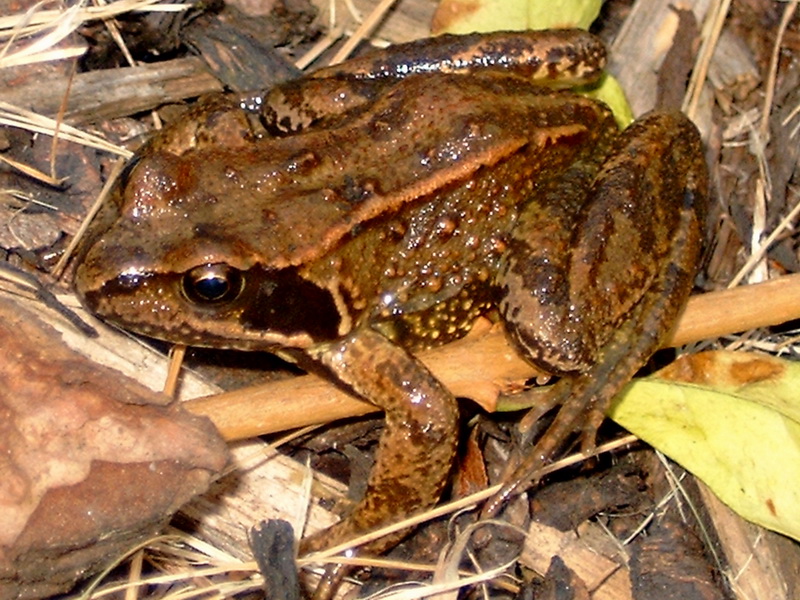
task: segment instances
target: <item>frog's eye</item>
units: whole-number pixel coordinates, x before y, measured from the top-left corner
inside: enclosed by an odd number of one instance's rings
[[[240,271],[222,263],[198,266],[186,272],[183,277],[182,286],[185,296],[191,301],[198,304],[217,304],[233,300],[239,295],[243,288],[243,278]]]

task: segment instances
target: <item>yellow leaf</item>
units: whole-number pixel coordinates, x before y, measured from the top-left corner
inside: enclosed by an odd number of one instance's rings
[[[513,30],[560,28],[576,27],[587,29],[598,15],[602,0],[441,0],[432,24],[432,33],[436,35],[442,33],[462,33]]]
[[[727,505],[748,520],[800,540],[800,374],[800,364],[760,355],[728,352],[707,352],[683,357],[659,373],[630,385],[617,399],[609,414],[612,419],[674,460],[705,482]]]
[[[614,77],[606,73],[597,85],[585,88],[579,88],[575,91],[586,96],[602,101],[611,108],[618,126],[623,129],[629,125],[634,119],[633,113],[622,88]]]

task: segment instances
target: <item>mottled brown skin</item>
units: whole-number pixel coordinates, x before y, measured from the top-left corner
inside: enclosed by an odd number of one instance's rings
[[[230,96],[204,102],[141,149],[84,243],[75,285],[87,306],[107,320],[148,335],[187,344],[274,351],[328,377],[385,410],[387,423],[365,498],[341,524],[303,544],[306,551],[320,549],[432,505],[444,488],[456,446],[457,408],[453,397],[410,352],[465,335],[477,315],[497,306],[514,343],[529,360],[562,376],[550,403],[563,405],[555,422],[508,484],[504,498],[561,447],[574,430],[583,431],[588,446],[609,400],[659,346],[688,294],[700,250],[700,224],[706,200],[706,177],[699,137],[693,125],[680,114],[650,114],[620,135],[606,106],[557,88],[598,78],[605,54],[598,40],[580,31],[447,36],[401,46],[325,70],[251,98],[244,109]]]

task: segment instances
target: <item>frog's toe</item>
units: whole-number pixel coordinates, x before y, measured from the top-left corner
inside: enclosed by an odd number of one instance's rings
[[[531,406],[517,424],[517,445],[521,453],[527,453],[534,445],[535,440],[540,436],[544,417],[563,405],[565,394],[569,391],[564,389],[564,379],[546,388],[536,388],[513,395],[516,404]]]
[[[517,460],[512,460],[501,489],[485,506],[482,515],[488,517],[496,515],[508,499],[539,482],[545,473],[545,468],[574,442],[579,441],[581,454],[588,455],[594,451],[597,431],[604,418],[605,411],[620,382],[615,382],[611,389],[589,373],[563,378],[553,385],[550,392],[543,395],[537,394],[537,403],[520,422]],[[535,426],[542,417],[557,407],[557,411],[553,420],[537,438],[540,428]]]
[[[597,444],[597,433],[605,417],[604,412],[594,409],[588,410],[579,435],[580,445],[580,451],[582,455],[589,456],[595,452]]]

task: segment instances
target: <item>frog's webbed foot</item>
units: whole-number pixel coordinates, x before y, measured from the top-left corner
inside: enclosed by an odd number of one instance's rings
[[[483,517],[494,516],[509,498],[537,483],[541,477],[543,468],[577,440],[581,454],[588,455],[594,451],[597,432],[616,393],[631,379],[645,361],[628,353],[631,344],[623,343],[609,348],[606,361],[598,364],[587,373],[563,377],[545,394],[534,392],[533,399],[536,403],[519,423],[517,458],[510,462],[511,467],[505,476],[502,489],[484,506]],[[556,415],[541,435],[536,438],[538,431],[535,424],[552,410],[557,410]]]
[[[578,441],[581,454],[588,455],[595,449],[596,435],[615,392],[624,385],[627,380],[620,377],[602,384],[594,376],[585,374],[561,379],[544,395],[537,393],[534,399],[536,403],[519,423],[516,455],[509,463],[509,468],[503,478],[503,488],[483,507],[482,516],[488,518],[496,515],[508,499],[538,482],[542,476],[542,470],[572,443]],[[553,409],[558,409],[554,419],[534,443],[537,431],[536,423]]]

